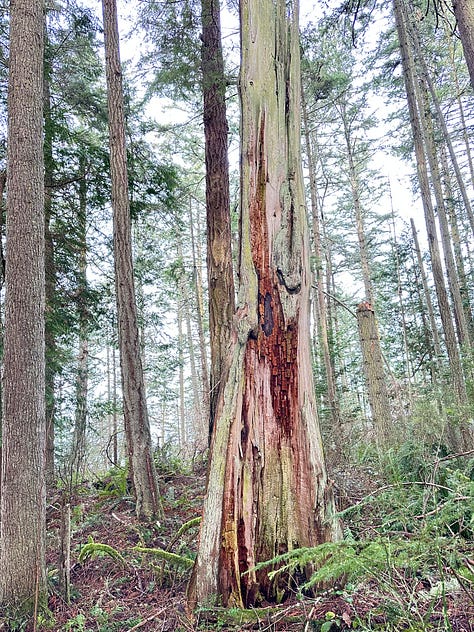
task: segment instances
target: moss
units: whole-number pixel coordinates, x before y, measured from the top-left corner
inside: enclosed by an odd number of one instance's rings
[[[150,554],[160,559],[162,559],[175,566],[181,567],[186,569],[192,567],[194,563],[193,559],[163,550],[164,549],[151,548],[136,546],[131,550],[141,553]]]

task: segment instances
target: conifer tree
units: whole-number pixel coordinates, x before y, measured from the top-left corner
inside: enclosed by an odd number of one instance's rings
[[[46,535],[45,444],[46,427],[45,412],[45,338],[44,334],[45,288],[44,259],[44,173],[43,150],[43,48],[44,38],[43,3],[37,0],[14,0],[10,6],[10,44],[8,98],[7,227],[4,372],[0,530],[0,611],[5,612],[10,605],[32,613],[46,601],[46,572],[45,557]]]

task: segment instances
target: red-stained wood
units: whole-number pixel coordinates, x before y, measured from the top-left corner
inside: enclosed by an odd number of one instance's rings
[[[212,439],[210,468],[198,554],[189,591],[189,606],[210,602],[249,607],[265,601],[275,602],[285,598],[293,587],[287,573],[270,580],[267,570],[254,571],[255,564],[297,547],[313,546],[339,536],[339,526],[334,514],[331,486],[327,480],[315,404],[309,338],[309,295],[310,281],[307,230],[300,158],[298,6],[295,2],[264,0],[241,0],[242,47],[241,92],[242,107],[242,159],[239,277],[239,294],[232,335],[232,347],[225,373],[226,379],[216,408],[216,422]]]

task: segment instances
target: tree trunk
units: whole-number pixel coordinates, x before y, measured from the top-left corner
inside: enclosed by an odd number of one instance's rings
[[[365,301],[359,304],[357,308],[357,317],[364,369],[366,380],[370,408],[372,415],[372,421],[375,429],[377,442],[380,447],[386,444],[390,437],[390,433],[392,417],[389,394],[387,389],[385,372],[374,310],[369,302]]]
[[[399,40],[407,98],[413,135],[419,182],[425,217],[433,275],[450,367],[451,375],[457,400],[462,404],[466,404],[466,391],[464,377],[445,284],[439,248],[434,211],[431,197],[421,123],[416,98],[414,64],[407,35],[405,9],[403,0],[394,0],[393,3]]]
[[[47,592],[45,558],[46,523],[45,454],[46,443],[45,394],[45,360],[44,178],[43,135],[43,3],[36,0],[12,0],[10,7],[10,44],[8,98],[7,194],[6,285],[5,310],[4,379],[0,528],[0,608],[4,613],[9,605],[33,613],[35,604],[45,605]]]
[[[413,45],[414,55],[421,67],[423,80],[430,93],[435,111],[435,119],[436,119],[445,142],[448,149],[467,217],[471,226],[471,230],[474,235],[474,215],[469,197],[457,158],[456,154],[446,122],[445,117],[440,106],[439,99],[423,54],[418,32],[412,20],[408,19],[407,24],[411,37],[411,41]],[[428,112],[427,123],[432,126],[431,118],[433,113]]]
[[[436,207],[439,224],[442,247],[448,284],[452,301],[454,318],[459,343],[469,345],[468,329],[464,313],[456,267],[454,259],[446,211],[437,151],[432,124],[430,108],[427,103],[427,93],[425,81],[422,79],[416,87],[416,91],[420,109],[420,126],[431,175],[431,181],[436,203]]]
[[[412,403],[412,386],[411,382],[412,372],[412,366],[408,343],[407,328],[407,323],[405,303],[403,297],[403,287],[401,275],[401,269],[398,245],[397,232],[393,202],[391,184],[389,179],[388,183],[390,199],[391,217],[392,230],[393,234],[392,249],[395,262],[397,281],[397,292],[400,309],[400,313],[403,337],[403,346],[405,358],[405,367],[408,390],[408,395],[410,407]]]
[[[192,325],[189,305],[190,301],[188,281],[184,267],[181,270],[181,275],[179,279],[179,292],[181,299],[181,308],[182,319],[185,321],[187,346],[189,351],[189,362],[191,374],[191,382],[193,394],[193,438],[196,448],[200,450],[206,448],[208,444],[208,428],[203,416],[201,391],[199,387],[199,379],[196,364],[195,347],[193,338]],[[183,262],[181,235],[178,238],[178,257]]]
[[[453,6],[456,19],[465,57],[469,71],[472,86],[474,90],[474,6],[471,0],[453,0]]]
[[[287,573],[270,579],[266,570],[254,571],[255,564],[297,547],[312,546],[338,536],[331,489],[326,476],[313,389],[309,335],[309,299],[310,281],[308,243],[300,152],[300,93],[298,3],[285,0],[242,0],[240,4],[242,48],[241,83],[242,135],[240,287],[239,302],[232,333],[233,346],[217,411],[211,446],[211,459],[198,554],[189,590],[190,605],[204,604],[216,599],[226,606],[253,606],[264,598],[274,602],[287,596],[290,586]]]
[[[221,40],[220,15],[220,0],[202,0],[202,60],[206,177],[207,239],[207,257],[209,304],[209,321],[211,364],[210,387],[210,437],[212,432],[218,398],[223,382],[223,368],[229,353],[230,335],[235,306],[231,238],[228,150],[228,129],[225,100],[226,85]]]
[[[43,94],[44,136],[44,151],[45,211],[45,298],[46,302],[45,325],[45,360],[46,364],[45,375],[46,425],[46,480],[48,485],[52,485],[54,481],[55,470],[54,466],[55,446],[55,382],[57,359],[57,349],[55,331],[58,327],[54,321],[57,316],[55,308],[55,299],[57,279],[54,252],[54,243],[51,230],[53,178],[54,172],[53,145],[53,124],[51,116],[51,98],[49,81],[51,72],[47,42],[46,23],[44,24],[46,47],[44,65]]]
[[[341,425],[335,375],[331,357],[328,334],[326,300],[324,294],[324,285],[323,262],[321,241],[320,211],[318,207],[318,198],[316,177],[307,115],[307,109],[302,86],[302,111],[310,190],[312,229],[313,245],[315,261],[316,299],[316,318],[323,357],[327,387],[327,394],[333,434],[336,444],[341,438]]]
[[[79,262],[77,296],[77,306],[79,325],[79,349],[77,359],[75,424],[72,445],[72,452],[70,461],[71,483],[73,483],[74,478],[84,476],[84,469],[86,453],[87,410],[88,388],[88,328],[89,312],[87,302],[87,240],[86,236],[87,226],[87,186],[85,178],[86,166],[81,156],[80,173],[84,174],[79,183],[78,243],[79,251]]]
[[[137,517],[148,519],[162,514],[161,504],[152,452],[152,446],[141,357],[133,274],[130,209],[128,194],[127,165],[121,64],[120,64],[117,14],[115,0],[103,0],[104,35],[105,47],[111,173],[112,187],[112,203],[114,219],[114,244],[115,278],[120,356],[122,379],[124,419],[130,473],[136,502]]]
[[[198,332],[200,361],[201,365],[202,401],[202,411],[210,411],[209,376],[207,358],[207,354],[204,330],[203,321],[204,312],[203,303],[202,277],[199,253],[199,248],[196,247],[196,241],[194,233],[194,222],[192,210],[191,199],[190,200],[189,212],[190,220],[190,230],[192,251],[193,267],[193,286],[195,295],[196,307],[196,317]],[[198,231],[198,241],[199,239],[199,229]],[[203,418],[205,416],[201,413]],[[208,442],[206,441],[206,447]]]
[[[365,225],[360,193],[361,189],[359,175],[357,171],[354,153],[354,144],[346,110],[346,105],[343,101],[340,105],[340,111],[343,127],[347,153],[347,157],[352,198],[359,248],[359,255],[366,299],[369,303],[374,304],[374,296],[367,245],[367,241],[365,233]]]
[[[438,364],[441,357],[441,349],[439,336],[432,302],[423,260],[420,248],[416,229],[413,218],[410,218],[411,227],[414,244],[414,248],[416,253],[418,266],[420,272],[422,283],[424,296],[430,324],[431,337],[432,339],[434,352],[436,359],[436,364]]]
[[[179,447],[184,451],[186,444],[187,437],[186,428],[185,388],[184,381],[184,343],[182,306],[183,298],[179,291],[179,283],[178,285],[177,325],[178,329],[178,356],[179,378],[179,414],[178,418],[179,422],[178,429],[178,433]]]
[[[474,321],[470,301],[469,291],[467,283],[467,277],[461,243],[458,220],[456,215],[455,200],[445,149],[441,147],[441,163],[443,174],[443,183],[444,197],[446,201],[446,210],[449,221],[451,236],[451,240],[453,248],[462,307],[467,328],[467,335],[470,347],[474,342]]]

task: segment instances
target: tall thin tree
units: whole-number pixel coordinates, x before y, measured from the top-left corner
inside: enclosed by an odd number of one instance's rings
[[[229,350],[231,325],[235,309],[233,269],[232,260],[228,156],[228,127],[226,111],[226,85],[221,38],[220,13],[220,0],[201,0],[202,28],[202,46],[201,55],[205,144],[207,228],[207,258],[209,297],[209,319],[211,362],[210,381],[210,431],[213,426],[217,402],[224,378],[223,374],[225,363]]]
[[[453,0],[453,7],[457,22],[465,58],[468,66],[472,86],[474,90],[474,5],[471,0]]]
[[[117,10],[115,0],[102,0],[105,45],[108,115],[114,232],[115,284],[117,307],[119,343],[122,378],[124,424],[126,433],[129,467],[136,503],[136,514],[146,519],[162,514],[162,510],[153,456],[140,347],[133,269],[130,208],[128,188],[122,73],[120,58]]]

